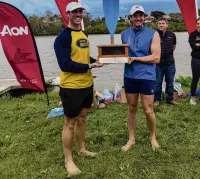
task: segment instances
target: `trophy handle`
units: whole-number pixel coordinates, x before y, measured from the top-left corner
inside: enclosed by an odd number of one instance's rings
[[[110,40],[111,44],[114,44],[114,37],[111,37]]]

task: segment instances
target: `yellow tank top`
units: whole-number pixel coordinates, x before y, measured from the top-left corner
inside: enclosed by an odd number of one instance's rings
[[[89,64],[90,62],[90,48],[88,38],[84,32],[80,31],[74,31],[71,29],[66,31],[67,33],[65,34],[70,36],[69,40],[70,38],[71,42],[71,52],[70,56],[72,61],[84,64]],[[88,69],[87,73],[81,73],[63,72],[61,69],[60,76],[60,86],[63,88],[71,88],[75,89],[91,87],[89,86],[93,85],[93,79],[91,71],[91,69]]]

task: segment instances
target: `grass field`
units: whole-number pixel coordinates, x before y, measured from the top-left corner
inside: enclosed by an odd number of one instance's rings
[[[141,105],[139,105],[137,126],[136,145],[129,151],[125,153],[119,149],[127,142],[128,137],[127,126],[127,104],[112,103],[108,105],[104,109],[100,109],[88,114],[87,127],[87,148],[91,151],[98,152],[96,159],[86,158],[80,158],[77,154],[77,147],[75,146],[73,152],[74,158],[77,165],[83,172],[82,174],[72,178],[83,179],[130,179],[134,178],[157,179],[165,179],[200,178],[200,102],[195,106],[189,105],[189,98],[178,99],[179,105],[174,106],[164,103],[158,108],[155,111],[157,122],[157,138],[162,148],[159,151],[153,152],[150,146],[147,127]],[[60,179],[67,178],[67,174],[64,167],[64,157],[61,142],[61,132],[63,124],[63,117],[59,117],[47,119],[47,115],[52,108],[56,107],[59,101],[59,96],[55,91],[49,94],[51,104],[49,108],[46,104],[45,95],[35,94],[25,96],[22,98],[13,98],[5,97],[0,99],[0,179]]]

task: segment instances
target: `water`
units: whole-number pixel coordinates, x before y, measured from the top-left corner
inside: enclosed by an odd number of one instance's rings
[[[36,41],[43,69],[44,75],[46,77],[55,77],[59,76],[59,71],[60,71],[55,55],[53,47],[54,39],[55,41],[55,36],[46,36],[44,37],[36,37]],[[111,64],[97,69],[93,69],[93,74],[98,77],[95,80],[95,89],[102,89],[106,88],[113,89],[116,83],[123,84],[123,70],[124,64]],[[177,68],[176,76],[182,75],[186,76],[191,75],[191,57],[190,55],[191,49],[188,42],[188,32],[183,32],[181,33],[176,33],[177,39],[177,43],[175,52],[174,52],[176,64],[176,70]],[[0,79],[11,79],[15,78],[15,76],[12,69],[7,61],[0,43]],[[91,48],[91,56],[95,58],[97,57],[97,50],[98,50],[96,46],[99,44],[110,44],[110,39],[109,35],[89,35],[89,39]],[[121,43],[120,35],[118,33],[115,37],[115,43]]]

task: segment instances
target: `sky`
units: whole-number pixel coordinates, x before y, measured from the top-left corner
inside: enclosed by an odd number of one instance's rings
[[[148,14],[152,11],[153,11],[157,10],[162,11],[168,14],[171,12],[180,12],[180,11],[176,2],[176,0],[119,0],[120,3],[119,16],[124,16],[129,14],[129,12],[130,8],[134,5],[142,5],[144,8],[146,13]],[[59,14],[59,12],[55,3],[55,0],[2,0],[0,1],[6,2],[13,5],[22,11],[24,14],[29,15],[36,14],[40,16],[44,15],[44,13],[48,10],[49,10],[54,13]],[[86,8],[87,12],[91,14],[93,18],[99,17],[103,17],[104,16],[103,9],[103,0],[81,0],[82,5]]]

